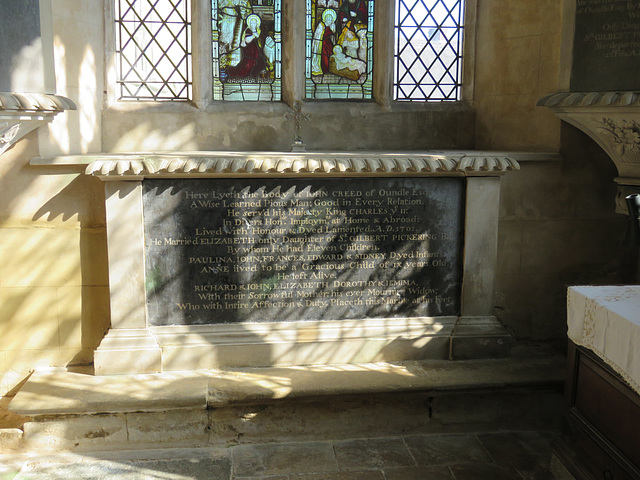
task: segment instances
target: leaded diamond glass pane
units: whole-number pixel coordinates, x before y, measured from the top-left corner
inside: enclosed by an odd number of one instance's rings
[[[373,80],[373,48],[374,0],[306,0],[306,97],[310,99],[371,99]]]
[[[118,73],[119,95],[121,100],[189,100],[191,96],[191,49],[190,0],[116,0],[116,52],[118,60]]]
[[[215,100],[246,101],[279,101],[281,96],[281,0],[212,0],[213,79],[213,96]]]
[[[461,89],[464,0],[396,0],[395,58],[394,99],[402,101],[455,101],[460,99]]]

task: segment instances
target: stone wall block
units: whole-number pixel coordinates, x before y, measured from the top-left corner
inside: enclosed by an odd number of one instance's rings
[[[209,440],[208,415],[207,410],[199,410],[185,409],[183,410],[171,410],[163,412],[137,413],[130,413],[126,415],[129,442],[136,445],[149,445],[170,444],[196,446],[206,446]]]
[[[110,449],[120,447],[127,443],[127,427],[124,415],[100,414],[102,415],[93,415],[63,418],[59,420],[50,420],[26,422],[24,426],[25,446],[30,449],[42,451],[81,450],[91,450]]]

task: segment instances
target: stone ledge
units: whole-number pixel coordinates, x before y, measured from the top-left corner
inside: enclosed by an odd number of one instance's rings
[[[67,110],[76,110],[76,105],[69,99],[59,95],[38,93],[0,92],[0,156],[13,145],[30,132],[52,120],[54,116]]]
[[[201,410],[233,404],[254,404],[298,398],[400,392],[430,392],[436,395],[462,391],[557,385],[564,380],[564,358],[557,354],[538,354],[491,360],[427,361],[386,362],[365,364],[243,368],[112,376],[94,376],[88,373],[76,373],[63,369],[36,371],[11,401],[8,408],[15,413],[33,418],[63,415],[141,412],[153,412],[184,409]]]
[[[38,452],[134,450],[172,446],[194,447],[343,438],[357,438],[414,433],[449,433],[509,429],[516,423],[525,428],[546,428],[559,422],[564,357],[549,350],[523,353],[517,346],[514,357],[502,360],[418,361],[391,363],[226,369],[139,375],[95,377],[87,368],[85,372],[60,369],[35,372],[8,405],[14,418],[21,414],[20,428],[0,423],[0,449],[4,452]]]

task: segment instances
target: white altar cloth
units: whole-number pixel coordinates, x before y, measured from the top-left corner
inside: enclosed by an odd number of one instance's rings
[[[568,291],[568,335],[573,342],[590,349],[624,378],[635,392],[640,394],[640,285],[624,285],[622,286],[580,286],[570,287]]]

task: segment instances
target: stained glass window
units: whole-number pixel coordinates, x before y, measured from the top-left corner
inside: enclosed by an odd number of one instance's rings
[[[373,80],[373,48],[374,0],[306,0],[306,97],[310,99],[371,99]]]
[[[278,101],[281,97],[281,0],[212,0],[213,81],[213,96],[215,100],[249,101]]]
[[[118,62],[118,74],[119,96],[120,100],[189,100],[191,95],[191,82],[190,78],[191,64],[190,0],[117,0],[116,5],[116,51]]]
[[[395,59],[394,98],[401,101],[453,101],[460,100],[461,92],[464,0],[396,0]]]

